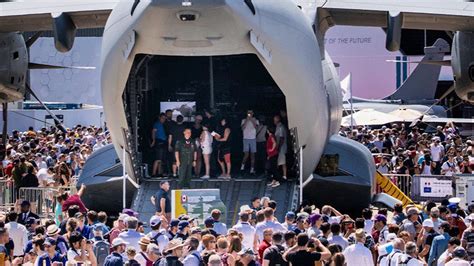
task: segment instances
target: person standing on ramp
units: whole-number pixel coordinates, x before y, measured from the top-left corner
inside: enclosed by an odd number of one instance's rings
[[[183,133],[185,138],[176,142],[175,150],[176,164],[179,170],[179,186],[182,188],[189,187],[192,174],[192,170],[196,163],[197,151],[195,144],[191,138],[191,130],[188,128],[186,128]]]

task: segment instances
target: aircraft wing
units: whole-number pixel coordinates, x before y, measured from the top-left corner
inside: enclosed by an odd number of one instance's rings
[[[428,123],[446,123],[451,122],[465,124],[474,124],[474,119],[470,118],[445,118],[433,117],[425,116],[422,121]]]
[[[108,17],[119,0],[49,0],[43,1],[31,0],[27,0],[22,2],[4,2],[0,3],[0,32],[30,31],[49,30],[53,29],[52,17],[59,14],[64,13],[69,15],[77,28],[95,28],[104,27]]]
[[[401,28],[438,30],[457,31],[470,30],[474,30],[474,2],[463,2],[459,0],[352,0],[299,0],[304,8],[315,4],[318,9],[318,25],[324,21],[330,26],[337,25],[387,27],[387,19],[389,15],[395,16],[400,13],[403,15]]]

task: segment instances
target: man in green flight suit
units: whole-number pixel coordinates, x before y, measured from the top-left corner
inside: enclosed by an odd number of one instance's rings
[[[179,183],[181,188],[188,187],[192,176],[192,170],[196,163],[196,155],[197,157],[196,147],[194,142],[191,138],[191,130],[188,128],[186,128],[183,133],[185,138],[182,140],[178,140],[176,144],[175,149],[176,164],[179,170]]]

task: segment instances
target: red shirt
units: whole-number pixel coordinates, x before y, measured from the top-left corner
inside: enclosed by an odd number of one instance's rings
[[[62,211],[65,212],[67,211],[70,206],[77,205],[79,208],[81,213],[86,213],[87,211],[87,209],[84,204],[80,198],[80,196],[76,194],[73,195],[68,197],[67,200],[64,201],[62,205]]]
[[[278,150],[277,148],[275,136],[273,134],[269,134],[266,144],[266,146],[267,156],[270,158],[275,156],[278,155]],[[274,144],[275,144],[275,148],[272,150]]]
[[[14,165],[13,167],[13,163],[9,163],[5,169],[5,175],[8,176],[12,176],[12,172]]]
[[[270,243],[265,240],[263,240],[260,244],[258,248],[258,253],[259,257],[258,259],[261,265],[263,262],[263,254],[266,249],[271,246],[271,243]]]

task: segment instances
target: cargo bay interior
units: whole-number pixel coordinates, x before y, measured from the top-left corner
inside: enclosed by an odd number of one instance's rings
[[[272,118],[275,114],[286,113],[285,97],[256,55],[242,55],[202,57],[159,56],[143,55],[138,55],[135,59],[123,97],[129,126],[128,137],[135,163],[134,170],[140,176],[149,176],[153,157],[150,147],[152,126],[155,119],[159,113],[165,111],[160,109],[160,104],[174,102],[195,102],[195,109],[192,113],[204,115],[204,110],[212,110],[218,118],[226,117],[231,127],[232,165],[233,170],[239,170],[242,157],[242,133],[240,127],[240,122],[245,116],[248,109],[254,110],[256,117],[265,116],[265,124],[272,124]],[[289,155],[289,170],[292,166],[293,156]],[[186,122],[191,126],[193,122]]]

